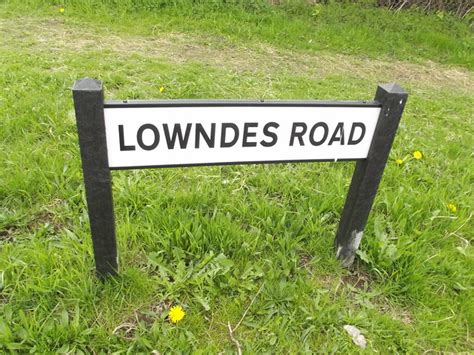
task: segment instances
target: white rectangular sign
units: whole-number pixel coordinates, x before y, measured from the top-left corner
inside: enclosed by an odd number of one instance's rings
[[[257,106],[203,106],[191,107],[187,106],[157,107],[112,107],[104,109],[109,166],[115,168],[150,167],[242,163],[306,161],[352,159],[362,159],[367,157],[381,107],[363,106],[356,107],[346,106],[329,107],[309,106]]]

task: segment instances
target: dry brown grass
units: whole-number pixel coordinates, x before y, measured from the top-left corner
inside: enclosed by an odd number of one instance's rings
[[[85,29],[78,24],[66,23],[62,20],[44,21],[34,18],[25,17],[20,19],[0,20],[0,33],[3,38],[4,45],[26,46],[31,50],[63,53],[72,52],[90,52],[111,51],[122,57],[137,55],[147,58],[153,58],[180,64],[196,62],[237,72],[256,73],[271,75],[276,73],[300,76],[317,80],[321,80],[329,76],[345,76],[349,78],[358,78],[373,82],[397,82],[419,90],[430,89],[445,89],[469,93],[474,91],[474,74],[468,69],[443,65],[430,61],[416,64],[403,61],[391,61],[323,52],[307,53],[300,51],[289,51],[262,44],[237,45],[222,37],[199,36],[181,33],[167,33],[155,32],[149,37],[142,37],[118,35],[104,28]]]

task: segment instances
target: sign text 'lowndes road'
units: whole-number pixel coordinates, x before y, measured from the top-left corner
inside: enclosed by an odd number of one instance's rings
[[[367,157],[380,111],[380,107],[310,107],[234,106],[178,107],[113,107],[104,109],[109,168],[120,168],[239,163],[278,162],[355,159],[363,159]]]

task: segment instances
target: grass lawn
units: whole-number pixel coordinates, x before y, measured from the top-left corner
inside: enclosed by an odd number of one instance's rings
[[[0,300],[0,351],[41,353],[168,352],[228,353],[297,352],[359,352],[342,326],[349,324],[361,329],[370,352],[473,352],[474,296],[473,207],[474,65],[472,24],[447,16],[426,15],[413,11],[395,13],[366,6],[344,5],[305,6],[298,2],[275,8],[256,1],[240,6],[198,0],[193,7],[184,1],[125,1],[114,7],[110,1],[65,2],[63,13],[53,1],[4,1],[0,5]],[[372,100],[378,83],[399,82],[410,95],[356,261],[350,270],[342,268],[334,256],[333,241],[355,163],[284,164],[117,171],[112,176],[121,275],[102,284],[95,277],[71,90],[74,80],[87,76],[102,79],[107,99],[194,98],[305,99]],[[182,305],[187,315],[175,326],[166,319],[171,305]],[[413,151],[421,151],[424,157],[415,160]]]

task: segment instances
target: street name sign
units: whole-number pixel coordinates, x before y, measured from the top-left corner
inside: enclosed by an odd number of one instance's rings
[[[357,161],[335,240],[336,255],[346,267],[352,264],[381,178],[407,98],[407,93],[397,84],[379,85],[374,101],[280,101],[202,100],[104,101],[102,83],[97,80],[86,78],[74,82],[73,93],[88,208],[97,274],[102,277],[118,273],[118,265],[110,171],[116,169],[156,168],[213,165],[264,163],[332,161]]]
[[[300,104],[301,106],[280,106],[278,102],[262,102],[258,101],[244,106],[238,102],[227,102],[227,106],[216,106],[210,103],[205,107],[186,105],[167,107],[150,107],[106,106],[104,112],[109,168],[163,167],[199,165],[274,162],[366,159],[380,111],[379,107],[336,106],[328,107],[312,106],[310,102]]]

